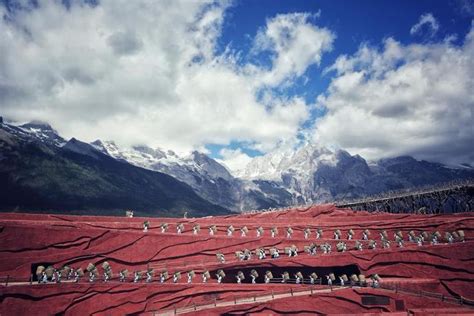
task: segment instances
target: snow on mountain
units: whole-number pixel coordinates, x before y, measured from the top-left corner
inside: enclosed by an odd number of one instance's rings
[[[132,164],[144,168],[165,173],[189,185],[202,197],[211,202],[235,211],[265,208],[293,204],[293,195],[284,188],[268,181],[255,181],[244,179],[239,179],[233,176],[226,167],[205,154],[195,151],[181,157],[171,150],[166,151],[158,148],[154,149],[146,146],[136,146],[129,148],[121,148],[111,141],[102,141],[98,140],[90,144],[98,150],[115,158]]]
[[[353,156],[343,150],[333,150],[313,144],[307,143],[295,149],[283,148],[252,159],[244,169],[231,172],[223,165],[205,154],[195,151],[185,155],[179,155],[172,151],[144,146],[122,147],[111,141],[96,141],[89,144],[83,143],[73,138],[67,142],[47,123],[39,122],[33,122],[18,126],[2,123],[2,128],[26,141],[37,141],[50,144],[93,157],[97,157],[101,153],[121,161],[143,168],[168,174],[176,179],[189,185],[199,195],[206,200],[231,210],[237,211],[333,201],[337,199],[356,198],[386,191],[435,184],[454,180],[474,178],[474,171],[471,167],[455,168],[436,163],[420,161],[408,156],[391,158],[368,162],[358,155]]]
[[[67,143],[63,138],[59,136],[58,132],[55,130],[47,123],[39,121],[32,121],[32,122],[25,124],[19,126],[22,130],[28,133],[34,137],[44,142],[50,143],[59,147]]]
[[[370,162],[357,155],[353,156],[343,150],[334,150],[308,143],[295,149],[281,149],[253,159],[245,168],[232,174],[222,165],[205,154],[196,151],[184,156],[179,156],[173,152],[141,146],[129,148],[119,148],[115,143],[95,141],[92,145],[113,157],[147,169],[158,171],[168,174],[190,185],[200,196],[214,203],[235,211],[303,204],[327,202],[345,198],[356,198],[385,191],[449,181],[460,178],[473,176],[473,174],[450,169],[440,164],[419,161],[411,157],[399,157]]]
[[[59,147],[63,146],[67,142],[47,123],[39,121],[34,121],[21,125],[17,125],[3,122],[3,118],[0,126],[7,131],[12,134],[17,136],[22,139],[27,140],[32,140],[53,145]]]
[[[293,195],[293,201],[300,203],[316,203],[332,201],[344,198],[356,198],[386,191],[446,182],[461,179],[474,178],[474,171],[464,168],[450,168],[438,163],[417,160],[412,157],[406,156],[371,161],[369,165],[366,160],[358,155],[353,156],[343,150],[332,150],[312,144],[306,144],[294,150],[278,150],[253,159],[244,169],[235,173],[238,177],[259,183],[263,180],[273,182],[275,186],[280,186]]]
[[[337,165],[337,153],[326,148],[313,144],[307,143],[296,149],[291,149],[277,150],[260,157],[256,157],[242,170],[240,170],[235,173],[237,177],[248,180],[263,180],[272,181],[282,185],[286,189],[293,194],[295,201],[306,203],[313,201],[312,194],[314,186],[313,175],[322,165],[333,166]]]
[[[232,176],[226,168],[213,159],[204,154],[195,151],[187,155],[179,156],[174,152],[170,150],[166,151],[158,148],[154,149],[147,146],[136,146],[128,148],[121,148],[111,141],[102,141],[98,140],[90,144],[97,149],[115,158],[143,168],[168,174],[189,185],[200,195],[204,198],[212,202],[233,210],[238,210],[240,197],[240,182]]]
[[[256,157],[242,170],[236,171],[236,176],[244,179],[253,180],[257,179],[262,180],[281,181],[283,175],[289,172],[299,177],[303,178],[308,176],[308,171],[315,171],[319,165],[324,164],[335,165],[337,161],[336,153],[324,147],[320,147],[316,145],[307,143],[296,150],[292,149],[276,150],[263,156]]]
[[[136,146],[129,148],[125,148],[119,147],[114,141],[105,141],[97,140],[91,143],[96,149],[117,159],[126,161],[134,165],[148,169],[155,170],[154,164],[164,164],[168,165],[173,164],[182,164],[183,162],[181,158],[171,151],[166,152],[159,149],[155,149],[145,146]]]
[[[97,140],[91,143],[95,148],[117,159],[126,161],[137,166],[156,171],[168,172],[174,169],[185,169],[186,171],[196,173],[207,177],[211,179],[221,178],[227,180],[233,180],[232,176],[225,167],[221,165],[213,159],[204,154],[194,151],[188,155],[183,156],[179,156],[174,152],[170,150],[166,151],[158,148],[154,149],[144,145],[127,148],[118,147],[113,141],[104,141]]]

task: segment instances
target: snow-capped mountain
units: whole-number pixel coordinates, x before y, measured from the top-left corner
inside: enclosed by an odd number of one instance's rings
[[[319,165],[324,164],[334,165],[337,161],[335,153],[326,148],[307,143],[303,146],[297,149],[292,149],[276,150],[263,156],[256,157],[250,161],[244,169],[236,171],[236,175],[240,178],[252,180],[260,179],[261,180],[280,181],[282,177],[285,173],[291,172],[301,178],[308,177],[308,171],[317,169]]]
[[[233,180],[232,176],[226,168],[213,159],[204,154],[195,151],[188,155],[183,156],[179,156],[174,152],[170,150],[165,151],[159,148],[154,149],[147,146],[134,146],[130,148],[121,148],[112,141],[104,141],[97,140],[91,143],[95,148],[117,159],[121,159],[138,166],[149,169],[161,171],[172,170],[175,168],[184,168],[192,172],[204,175],[211,179],[215,179],[222,178],[226,180]]]
[[[112,141],[105,141],[97,140],[91,143],[96,149],[117,159],[126,161],[138,166],[149,169],[153,169],[152,165],[159,164],[178,164],[182,163],[181,158],[176,155],[173,151],[169,151],[165,152],[160,149],[155,149],[145,146],[136,146],[129,148],[122,148]]]
[[[115,158],[143,168],[168,174],[189,185],[202,197],[214,203],[235,211],[250,209],[283,206],[283,203],[292,203],[288,198],[292,196],[283,187],[276,190],[269,185],[262,187],[257,183],[236,178],[222,165],[215,160],[204,154],[196,151],[181,157],[171,150],[166,151],[158,148],[154,149],[147,146],[136,146],[129,148],[121,148],[111,141],[97,141],[90,143],[98,150]],[[282,193],[284,198],[279,197]]]
[[[66,142],[62,137],[58,135],[57,131],[55,130],[47,123],[39,121],[33,121],[26,124],[20,125],[20,128],[38,139],[45,142],[48,142],[57,146],[63,146]]]
[[[34,121],[18,126],[4,123],[2,118],[0,116],[0,123],[2,127],[9,131],[13,134],[25,138],[32,138],[41,142],[53,145],[60,147],[66,144],[66,140],[59,135],[48,123],[39,121]]]
[[[295,150],[275,151],[260,157],[256,157],[242,170],[235,172],[240,178],[251,180],[269,180],[292,193],[294,199],[303,203],[311,203],[326,202],[344,198],[355,198],[375,194],[386,191],[446,182],[458,179],[474,179],[474,169],[454,168],[437,163],[422,161],[407,156],[378,160],[368,164],[366,160],[358,155],[353,156],[343,150],[332,150],[312,144],[306,144]]]
[[[417,160],[411,157],[399,157],[369,162],[357,155],[353,156],[343,150],[334,150],[308,143],[295,149],[281,149],[253,159],[244,169],[232,173],[224,166],[205,154],[195,151],[186,155],[179,155],[173,151],[145,146],[121,147],[111,141],[96,141],[88,144],[73,138],[67,142],[47,123],[33,122],[17,126],[3,123],[0,119],[0,127],[10,135],[14,135],[27,142],[36,142],[101,160],[102,153],[115,161],[168,175],[190,186],[199,197],[214,204],[229,210],[237,211],[333,201],[337,199],[362,197],[386,191],[433,184],[462,179],[474,179],[474,171],[473,167],[455,168],[436,163]]]
[[[64,149],[68,151],[95,158],[101,153],[122,162],[150,170],[166,174],[190,186],[201,198],[232,211],[277,207],[293,204],[292,195],[283,188],[266,181],[249,181],[236,178],[222,165],[205,154],[195,151],[187,155],[181,156],[170,150],[154,149],[147,146],[135,146],[130,148],[120,147],[112,141],[102,141],[98,140],[89,144],[80,141],[74,138],[68,141],[62,138],[49,124],[41,122],[33,122],[21,125],[8,124],[0,122],[3,129],[27,142],[36,142]]]
[[[158,171],[168,174],[189,185],[201,196],[211,202],[235,211],[291,205],[327,202],[345,198],[355,198],[391,190],[450,181],[454,179],[474,177],[474,172],[448,168],[444,165],[422,161],[418,161],[411,157],[400,157],[372,162],[368,164],[366,160],[357,155],[353,156],[343,150],[334,150],[308,143],[296,149],[281,149],[253,159],[244,169],[231,174],[223,165],[206,155],[195,151],[185,156],[180,156],[173,152],[142,146],[137,146],[130,148],[120,148],[112,142],[97,141],[92,143],[96,148],[113,157],[147,169]]]
[[[296,200],[303,203],[311,202],[314,188],[313,175],[322,165],[335,166],[337,162],[337,154],[329,149],[308,143],[296,149],[291,149],[277,150],[266,155],[254,158],[244,169],[236,172],[236,175],[240,178],[248,180],[265,180],[274,182],[279,184],[291,192]]]
[[[101,152],[89,144],[73,138],[63,145],[55,141],[57,137],[40,132],[38,126],[31,132],[22,127],[9,124],[3,124],[0,119],[0,211],[45,211],[57,213],[73,213],[98,215],[109,214],[123,214],[123,210],[131,208],[143,215],[182,216],[186,210],[190,216],[203,216],[221,214],[228,214],[230,210],[209,202],[201,197],[188,185],[166,174],[137,167],[114,158]]]
[[[143,168],[168,174],[189,185],[200,195],[204,198],[208,200],[234,210],[238,200],[238,190],[231,174],[221,165],[214,160],[201,153],[195,152],[183,157],[178,156],[174,151],[166,151],[158,148],[154,149],[147,146],[136,146],[129,148],[121,148],[112,141],[103,141],[97,140],[91,144],[97,149],[115,158]]]

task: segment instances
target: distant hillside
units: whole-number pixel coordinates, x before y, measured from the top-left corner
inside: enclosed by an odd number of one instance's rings
[[[245,169],[232,172],[216,160],[197,151],[181,156],[169,150],[139,146],[123,148],[111,141],[96,141],[90,144],[73,139],[66,141],[47,123],[37,121],[17,126],[0,122],[0,196],[0,210],[18,210],[109,214],[122,213],[125,208],[131,208],[152,215],[162,215],[181,216],[185,210],[194,210],[189,214],[204,215],[221,214],[246,210],[283,207],[301,204],[323,203],[364,197],[390,191],[463,180],[474,179],[474,169],[470,166],[447,166],[439,163],[417,160],[412,157],[406,156],[370,161],[342,150],[334,150],[309,143],[294,149],[280,149],[252,159]]]
[[[129,208],[144,214],[153,215],[182,216],[184,211],[189,211],[189,216],[200,216],[230,213],[227,209],[210,203],[197,195],[190,186],[165,174],[140,168],[117,160],[98,151],[91,145],[72,139],[61,147],[42,141],[19,128],[2,124],[0,130],[0,209],[4,211],[42,211],[55,212],[64,211],[104,213],[119,212]]]
[[[288,150],[276,151],[253,159],[238,175],[244,179],[256,181],[266,180],[292,193],[302,203],[317,203],[368,196],[389,191],[444,183],[453,181],[474,179],[474,168],[467,166],[450,167],[439,163],[418,160],[409,156],[405,156],[390,158],[369,162],[359,155],[350,155],[346,150],[332,150],[312,144],[307,144],[295,150]]]

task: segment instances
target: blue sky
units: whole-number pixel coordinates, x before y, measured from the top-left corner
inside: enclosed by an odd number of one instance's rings
[[[296,87],[295,92],[306,96],[310,99],[325,91],[329,82],[330,76],[321,76],[321,70],[331,65],[340,54],[354,54],[362,43],[368,43],[375,46],[380,46],[384,38],[393,37],[402,43],[407,44],[415,42],[438,41],[451,34],[459,35],[457,41],[458,45],[468,32],[473,17],[461,11],[463,1],[436,1],[426,0],[412,1],[408,0],[392,1],[378,1],[372,0],[350,1],[312,0],[276,1],[272,0],[252,1],[245,1],[239,0],[227,11],[222,34],[219,40],[218,50],[222,51],[230,43],[233,48],[246,54],[252,47],[253,39],[257,32],[264,24],[265,20],[273,17],[278,14],[284,14],[294,12],[308,12],[316,14],[320,11],[320,16],[313,19],[314,23],[331,29],[337,35],[333,51],[326,54],[321,63],[320,67],[311,66],[306,74],[310,80],[305,87]],[[424,33],[414,36],[410,35],[410,28],[417,23],[420,16],[427,13],[433,14],[442,26],[433,37],[429,37]]]
[[[313,102],[318,95],[325,92],[331,80],[331,74],[322,74],[322,70],[331,66],[341,54],[354,54],[363,42],[375,47],[380,47],[384,39],[391,37],[404,44],[433,42],[440,41],[450,35],[454,34],[458,37],[454,42],[459,46],[468,32],[473,17],[462,8],[468,3],[461,1],[432,1],[428,0],[412,1],[408,0],[394,1],[376,1],[372,0],[348,1],[313,0],[277,1],[272,0],[252,1],[240,1],[234,3],[227,12],[222,34],[219,40],[218,51],[222,52],[229,45],[235,50],[243,52],[244,59],[262,59],[257,62],[268,63],[268,56],[254,56],[250,53],[255,35],[262,26],[265,20],[273,17],[278,14],[285,14],[291,12],[309,12],[319,16],[313,19],[313,23],[330,28],[337,35],[333,50],[325,55],[320,64],[309,67],[305,74],[305,80],[301,79],[298,84],[282,92],[288,94],[296,94],[304,97],[308,103]],[[432,37],[426,26],[420,33],[414,36],[410,34],[411,27],[418,22],[420,15],[431,13],[442,26]],[[229,145],[218,145],[212,144],[206,145],[214,158],[222,158],[219,153],[222,148],[241,149],[250,156],[262,155],[260,151],[251,149],[239,143],[233,142]],[[314,110],[305,125],[311,125],[315,118],[324,115],[325,111],[321,110]]]
[[[216,1],[212,0],[194,1],[104,0],[100,1],[80,0],[54,1],[0,0],[0,103],[0,113],[9,120],[19,122],[36,119],[49,122],[63,135],[89,141],[97,139],[112,140],[123,146],[146,145],[183,152],[198,150],[207,152],[234,170],[243,167],[252,157],[287,148],[296,148],[303,141],[333,148],[342,148],[370,159],[402,155],[454,164],[474,162],[472,117],[474,109],[473,83],[474,69],[473,1],[464,0],[434,1],[328,1],[304,0]]]

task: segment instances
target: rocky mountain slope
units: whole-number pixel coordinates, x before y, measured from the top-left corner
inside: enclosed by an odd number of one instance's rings
[[[263,181],[242,180],[233,176],[227,168],[205,154],[195,151],[185,156],[180,156],[170,150],[166,151],[158,148],[154,149],[146,146],[135,146],[131,148],[121,148],[111,141],[96,141],[91,144],[98,150],[119,160],[144,168],[165,173],[189,185],[202,197],[209,201],[234,211],[238,211],[291,205],[294,197],[283,187]]]
[[[399,157],[369,162],[357,155],[354,156],[343,150],[333,150],[312,144],[306,144],[296,149],[280,149],[255,158],[242,170],[230,171],[224,166],[205,154],[195,151],[187,155],[181,156],[172,151],[144,146],[135,146],[130,148],[120,147],[112,141],[97,141],[87,144],[74,139],[66,141],[48,124],[40,122],[32,122],[19,126],[2,124],[4,143],[0,149],[0,162],[3,169],[6,161],[2,161],[2,156],[8,155],[8,139],[12,137],[14,142],[17,137],[27,144],[20,148],[18,161],[22,161],[33,155],[43,157],[39,153],[46,151],[55,158],[62,157],[67,154],[69,160],[73,156],[86,164],[99,161],[107,161],[118,169],[134,170],[159,177],[169,176],[186,186],[186,196],[192,193],[200,200],[227,210],[238,212],[245,210],[280,207],[292,205],[327,202],[343,199],[367,196],[387,191],[474,178],[474,169],[468,166],[453,168],[437,163],[417,160],[411,157]],[[31,173],[35,173],[34,168],[44,168],[44,166],[28,164],[22,171],[18,169],[19,175],[29,169]],[[150,201],[141,201],[137,198],[132,205],[145,203],[147,208],[151,207]],[[141,192],[140,185],[136,183],[133,192]],[[70,200],[60,202],[69,207]],[[39,172],[44,178],[49,175]],[[28,153],[24,151],[26,147],[30,148]],[[113,182],[108,178],[109,184],[113,186]],[[156,201],[157,197],[152,197],[151,201]],[[177,208],[168,204],[167,208]],[[120,172],[116,171],[113,175],[117,176]]]
[[[230,213],[228,209],[211,203],[201,197],[188,185],[166,174],[147,170],[113,158],[100,152],[90,145],[74,139],[64,142],[58,137],[44,137],[51,127],[37,125],[29,129],[30,125],[19,127],[2,124],[0,130],[0,209],[12,211],[83,212],[87,211],[104,214],[116,211],[122,214],[124,209],[130,208],[149,215],[168,215],[181,216],[187,210],[190,216],[199,216]]]
[[[343,150],[332,150],[311,144],[307,144],[295,150],[278,151],[253,159],[244,169],[237,172],[238,176],[246,180],[264,179],[271,181],[291,192],[295,198],[303,203],[314,203],[332,201],[336,199],[362,197],[392,190],[438,184],[455,180],[474,179],[474,169],[468,167],[452,168],[442,164],[425,161],[420,161],[408,156],[398,157],[369,162],[358,155],[351,155]]]

